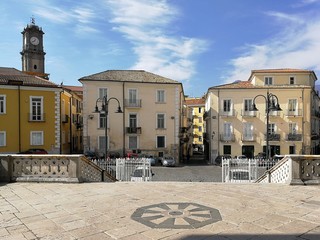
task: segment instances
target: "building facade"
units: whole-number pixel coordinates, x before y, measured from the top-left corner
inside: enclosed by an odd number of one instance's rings
[[[205,121],[203,120],[203,116],[205,109],[205,98],[193,98],[187,97],[186,100],[186,105],[191,109],[192,113],[192,129],[193,143],[192,141],[193,147],[193,151],[200,152],[204,152],[204,146],[203,135],[205,132]]]
[[[14,68],[6,68],[0,67],[0,153],[17,153],[32,148],[40,148],[44,149],[50,153],[60,153],[60,94],[61,90],[58,85],[39,77],[26,74]]]
[[[206,97],[206,111],[204,116],[207,125],[206,140],[209,144],[209,159],[213,163],[216,156],[221,155],[228,154],[233,156],[238,155],[245,155],[250,158],[261,152],[266,152],[267,144],[271,156],[275,154],[319,154],[319,96],[315,89],[315,84],[317,77],[313,71],[296,69],[273,69],[268,70],[253,70],[248,81],[238,81],[231,84],[222,85],[209,88]],[[282,111],[273,111],[273,108],[267,115],[267,104],[268,96],[271,96],[270,103],[273,106],[278,103]],[[253,111],[253,105],[254,103],[257,111]],[[266,135],[268,130],[268,138]]]
[[[101,152],[105,152],[106,140],[108,152],[120,155],[125,155],[128,153],[138,153],[149,154],[160,157],[166,155],[172,155],[178,160],[183,153],[185,135],[182,131],[182,127],[185,122],[183,119],[184,103],[184,96],[182,84],[178,82],[155,74],[140,70],[110,70],[103,72],[80,78],[79,80],[83,85],[84,150],[88,150]],[[103,97],[107,100],[108,105],[107,122],[107,131],[105,131],[105,112],[95,113],[95,106],[101,109]],[[122,109],[122,113],[115,113],[119,105]]]

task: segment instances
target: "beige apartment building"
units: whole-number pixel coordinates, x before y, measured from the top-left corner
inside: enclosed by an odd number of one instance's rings
[[[233,156],[240,155],[245,155],[250,158],[261,152],[266,152],[266,147],[268,144],[270,157],[276,154],[319,154],[319,121],[320,117],[319,100],[319,95],[315,88],[315,84],[317,77],[313,71],[296,69],[271,69],[267,70],[253,70],[247,81],[237,81],[233,83],[213,87],[209,88],[206,97],[206,111],[204,117],[206,121],[206,140],[209,144],[208,154],[212,164],[217,156],[220,155],[229,154]],[[276,106],[280,106],[281,111],[274,111]],[[268,127],[268,138],[266,137],[267,129],[267,121],[269,122]],[[253,105],[254,103],[257,111],[253,111]],[[266,106],[269,101],[269,107]]]
[[[90,150],[104,153],[107,143],[108,154],[126,155],[127,153],[150,154],[156,156],[170,155],[179,160],[187,146],[186,135],[183,130],[186,123],[185,118],[186,114],[185,112],[183,87],[181,83],[152,73],[141,70],[109,70],[103,72],[80,78],[79,80],[83,85],[83,135],[84,151]],[[107,103],[107,132],[105,128],[105,111],[100,111],[103,103]],[[119,107],[121,107],[122,113],[116,113]],[[95,112],[96,105],[100,113]],[[105,102],[101,102],[104,98]]]

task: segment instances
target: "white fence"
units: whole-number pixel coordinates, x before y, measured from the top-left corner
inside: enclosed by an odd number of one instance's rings
[[[222,159],[222,182],[244,183],[251,182],[255,182],[258,177],[258,160],[256,159]]]
[[[153,174],[151,168],[150,159],[146,158],[118,158],[116,159],[106,159],[108,160],[100,159],[92,159],[91,161],[106,171],[114,177],[119,181],[132,181],[137,182],[148,181],[152,181]]]

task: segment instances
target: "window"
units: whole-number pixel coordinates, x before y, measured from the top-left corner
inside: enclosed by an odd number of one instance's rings
[[[200,106],[198,109],[199,114],[200,113],[202,113],[202,108]]]
[[[271,77],[265,77],[265,85],[272,85],[273,83],[273,78]]]
[[[295,83],[295,77],[291,76],[289,79],[289,83],[290,85],[294,85]]]
[[[43,97],[35,97],[31,96],[30,98],[30,102],[31,106],[30,105],[31,110],[31,114],[30,119],[32,121],[42,121],[43,119]]]
[[[253,140],[253,124],[248,122],[246,122],[245,124],[244,122],[243,136],[244,140]]]
[[[136,128],[137,126],[137,114],[129,114],[129,127],[132,128]]]
[[[157,136],[157,148],[165,148],[165,136]]]
[[[106,117],[105,113],[99,113],[99,128],[105,128],[106,124],[105,120],[106,121],[105,115]]]
[[[159,114],[157,114],[157,128],[162,129],[166,128],[165,127],[165,114],[161,113]]]
[[[223,154],[227,155],[231,155],[231,145],[224,145],[223,148]]]
[[[289,113],[290,112],[295,112],[297,109],[297,99],[289,99],[288,106]]]
[[[107,98],[107,88],[99,88],[99,98],[103,98],[105,95]]]
[[[203,118],[201,117],[198,118],[199,123],[202,123],[203,122]]]
[[[199,136],[198,139],[199,143],[200,142],[204,141],[202,140],[202,136]]]
[[[223,111],[226,112],[231,112],[231,99],[226,99],[228,100],[223,100]]]
[[[129,136],[129,149],[137,149],[138,147],[138,145],[137,136]]]
[[[6,112],[6,95],[0,95],[0,114],[5,114]]]
[[[6,132],[4,131],[0,131],[0,147],[6,146]]]
[[[273,123],[269,123],[268,130],[268,132],[270,135],[275,134],[276,130],[275,129],[275,124]]]
[[[165,103],[165,90],[157,90],[156,102],[159,103]]]
[[[230,123],[224,123],[224,134],[223,136],[224,140],[232,140],[232,124]]]
[[[32,131],[30,134],[30,140],[31,144],[29,145],[43,145],[44,143],[44,135],[43,131]]]
[[[202,132],[202,126],[199,126],[198,129],[199,132]]]
[[[244,111],[246,112],[251,111],[252,106],[253,104],[253,100],[251,99],[245,99],[244,102]]]
[[[137,104],[137,90],[135,89],[129,89],[129,103],[130,105],[135,104]]]
[[[98,143],[99,143],[98,147],[99,145],[99,152],[105,153],[106,147],[106,138],[105,136],[99,136]],[[110,147],[108,146],[107,146],[108,149]],[[108,140],[107,143],[108,145]]]
[[[295,123],[289,123],[289,134],[296,134],[297,130],[297,124]]]

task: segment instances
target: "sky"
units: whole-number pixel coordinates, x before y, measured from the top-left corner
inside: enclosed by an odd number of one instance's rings
[[[201,97],[210,87],[241,80],[248,80],[252,70],[265,69],[294,68],[312,70],[320,78],[320,0],[148,0],[22,0],[0,0],[0,67],[11,67],[21,70],[22,31],[34,18],[37,25],[44,31],[45,71],[50,74],[50,81],[60,84],[80,86],[79,78],[108,70],[145,70],[183,83],[184,93],[192,97]]]

